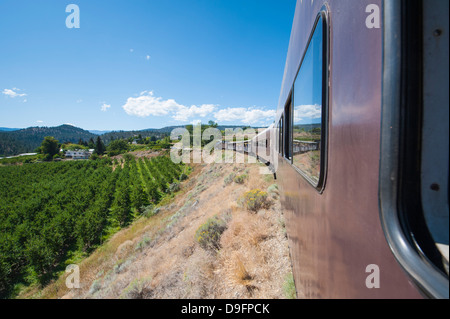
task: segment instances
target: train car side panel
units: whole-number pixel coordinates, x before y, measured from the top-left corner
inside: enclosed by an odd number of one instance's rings
[[[328,148],[325,189],[320,193],[292,167],[291,161],[279,156],[278,175],[280,184],[297,290],[299,298],[417,298],[421,297],[406,275],[398,265],[387,244],[380,222],[378,207],[378,183],[380,144],[382,36],[381,29],[366,28],[367,6],[374,3],[381,9],[381,1],[363,1],[341,0],[328,3],[324,1],[298,1],[279,104],[279,114],[289,96],[301,58],[306,47],[318,13],[326,6],[330,33],[330,77],[328,113]],[[370,286],[373,264],[379,271],[379,288]]]

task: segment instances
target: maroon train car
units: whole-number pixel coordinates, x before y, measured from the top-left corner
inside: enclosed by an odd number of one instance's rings
[[[278,162],[276,175],[280,186],[298,298],[449,298],[448,268],[448,198],[449,154],[448,135],[449,113],[448,92],[448,1],[430,0],[298,0],[294,20],[276,119],[271,132],[272,162]]]

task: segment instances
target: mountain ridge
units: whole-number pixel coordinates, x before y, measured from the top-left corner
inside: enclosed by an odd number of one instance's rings
[[[169,126],[158,129],[152,128],[141,130],[122,131],[124,130],[111,131],[87,130],[68,124],[50,127],[44,126],[37,126],[21,129],[17,129],[2,127],[0,131],[0,157],[32,152],[39,147],[46,136],[52,136],[62,143],[76,143],[81,139],[88,142],[91,138],[95,141],[100,136],[103,142],[107,145],[112,140],[120,138],[127,139],[134,136],[140,135],[145,138],[146,137],[155,136],[159,138],[169,135],[173,129],[185,127],[187,125]],[[219,125],[216,127],[220,130],[227,128],[233,129],[247,127],[242,125]],[[96,134],[101,132],[105,132],[102,134]]]

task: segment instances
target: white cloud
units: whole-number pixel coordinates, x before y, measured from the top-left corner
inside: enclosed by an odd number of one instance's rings
[[[23,97],[28,95],[24,93],[22,93],[16,92],[21,90],[17,88],[12,88],[14,89],[5,89],[1,92],[5,95],[12,98],[19,97]]]
[[[150,60],[151,56],[150,55],[146,55],[146,60]]]
[[[106,112],[111,106],[111,105],[104,103],[101,105],[101,111]]]
[[[210,104],[203,104],[205,105],[198,106],[192,105],[191,107],[181,106],[176,112],[173,116],[174,119],[180,121],[186,121],[190,118],[198,116],[203,118],[210,114],[216,109],[216,105]]]
[[[220,122],[236,122],[244,124],[266,124],[274,119],[276,112],[275,110],[265,110],[262,108],[253,107],[247,108],[229,108],[218,110],[218,105],[208,104],[186,106],[178,103],[173,99],[166,100],[161,97],[156,97],[152,91],[142,91],[138,97],[132,97],[128,98],[126,103],[122,107],[128,115],[141,117],[156,116],[169,116],[177,121],[186,122],[195,120],[196,124],[202,118],[214,118]]]
[[[220,122],[224,122],[239,121],[244,124],[255,124],[259,122],[265,122],[272,121],[276,115],[276,110],[266,110],[260,109],[253,107],[250,108],[229,108],[223,109],[215,113],[215,118]]]
[[[42,120],[38,120],[35,122],[39,123],[43,123],[43,121]]]
[[[132,97],[128,98],[126,104],[122,106],[126,113],[130,115],[142,117],[155,116],[170,116],[174,119],[180,121],[187,121],[193,117],[205,117],[215,110],[216,106],[211,104],[206,104],[199,106],[193,105],[189,107],[179,104],[173,99],[164,100],[162,97],[155,97],[153,91],[142,91],[139,97]]]
[[[142,91],[139,97],[135,98],[132,97],[128,98],[126,104],[122,106],[125,111],[128,115],[132,115],[141,117],[156,116],[160,116],[167,115],[170,113],[175,112],[184,106],[177,103],[172,99],[164,100],[160,97],[155,97],[152,91]]]
[[[316,104],[317,105],[305,105],[295,106],[294,109],[294,122],[300,122],[306,119],[320,119],[322,115],[322,108],[321,106]]]

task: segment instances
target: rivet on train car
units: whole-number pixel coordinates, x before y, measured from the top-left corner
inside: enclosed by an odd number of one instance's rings
[[[434,29],[433,35],[436,37],[438,37],[442,35],[442,30],[440,29],[436,29],[435,31]]]
[[[435,191],[439,191],[440,189],[440,185],[436,183],[434,183],[430,186],[431,190]]]

